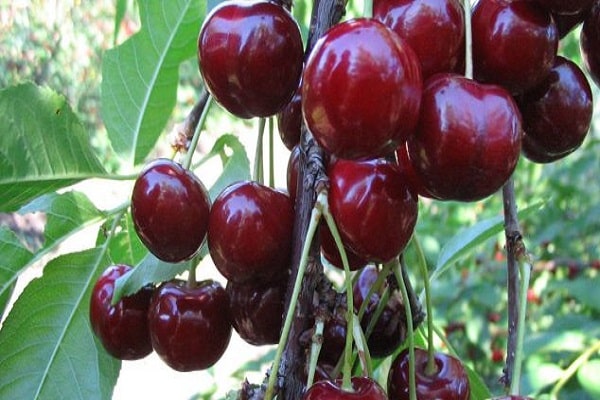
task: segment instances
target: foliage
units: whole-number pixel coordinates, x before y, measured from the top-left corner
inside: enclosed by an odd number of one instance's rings
[[[108,356],[91,333],[87,315],[89,293],[96,277],[110,264],[120,262],[136,265],[134,272],[118,282],[122,294],[130,293],[150,282],[159,282],[187,270],[190,264],[166,265],[147,253],[132,229],[127,192],[121,193],[120,205],[103,209],[73,184],[99,177],[97,196],[101,196],[118,181],[133,181],[143,162],[168,148],[165,132],[186,113],[201,83],[194,60],[197,33],[204,15],[216,2],[199,0],[182,0],[166,2],[117,2],[117,8],[103,4],[61,10],[72,19],[44,18],[52,2],[44,2],[44,8],[0,10],[0,17],[13,20],[11,31],[0,26],[0,42],[6,50],[0,60],[0,95],[0,212],[43,213],[46,217],[43,246],[32,250],[23,238],[3,225],[0,229],[0,310],[4,315],[0,335],[0,398],[71,399],[110,398],[121,364]],[[592,399],[600,397],[598,344],[600,340],[600,307],[595,294],[600,272],[600,183],[596,178],[600,148],[599,117],[583,147],[563,161],[541,166],[521,160],[515,175],[523,233],[533,261],[533,279],[529,298],[523,390],[539,399],[550,398],[553,389],[562,398]],[[474,204],[421,201],[417,235],[423,247],[431,274],[435,321],[448,342],[435,341],[444,351],[449,344],[468,365],[480,397],[502,392],[498,381],[504,362],[493,358],[493,354],[506,348],[506,280],[501,199],[499,195]],[[214,106],[201,141],[195,172],[210,181],[212,199],[227,183],[250,177],[251,164],[241,132],[248,135],[248,122],[236,121]],[[88,248],[64,254],[58,252],[62,244],[88,227],[96,228],[95,242]],[[44,263],[42,277],[33,279],[18,296],[13,295],[18,279],[40,262]],[[294,13],[306,38],[310,8],[309,1],[295,0]],[[250,370],[264,370],[270,355],[247,361],[234,378],[239,383]],[[568,37],[561,51],[578,60],[577,31]],[[416,266],[410,273],[417,290],[423,289]],[[384,377],[390,360],[380,361],[377,375]],[[405,254],[409,265],[417,264],[412,246]],[[126,31],[139,22],[141,26],[134,36]],[[199,399],[215,396],[213,387]],[[231,388],[218,388],[222,397]]]

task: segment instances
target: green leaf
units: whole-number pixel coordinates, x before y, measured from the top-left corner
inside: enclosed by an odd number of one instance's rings
[[[121,24],[124,18],[127,9],[127,5],[128,1],[126,0],[117,0],[116,4],[115,13],[114,37],[113,43],[116,44],[120,30]]]
[[[492,396],[488,388],[483,380],[480,375],[475,372],[469,365],[463,364],[467,373],[469,381],[471,394],[470,400],[483,400],[488,399]]]
[[[109,257],[112,264],[118,264],[135,265],[141,262],[147,256],[148,251],[139,238],[135,230],[131,216],[131,213],[126,213],[122,217],[119,226],[114,235],[110,239],[108,250]],[[98,246],[108,240],[106,227],[102,227],[99,231],[99,239],[97,242]]]
[[[0,317],[1,317],[11,294],[19,274],[33,257],[32,253],[24,247],[14,232],[4,227],[0,227]]]
[[[207,2],[199,0],[171,0],[167,2],[161,1],[139,1],[141,30],[119,46],[105,53],[102,64],[101,111],[113,148],[126,162],[141,163],[154,146],[167,121],[175,104],[179,75],[179,65],[196,54],[197,38]]]
[[[62,194],[54,193],[48,194],[35,199],[20,209],[19,212],[23,214],[37,212],[44,212],[47,218],[44,233],[45,240],[43,246],[44,249],[50,249],[76,232],[88,226],[101,221],[106,218],[106,214],[102,211],[98,210],[85,194],[75,191],[69,191]]]
[[[577,378],[579,382],[588,394],[589,393],[592,398],[600,398],[600,382],[597,377],[600,376],[600,359],[593,359],[582,365],[579,369],[577,373]]]
[[[106,174],[92,150],[88,136],[64,97],[47,88],[38,87],[31,83],[25,83],[20,85],[0,90],[0,126],[2,130],[0,137],[0,211],[14,211],[20,206],[34,198],[93,176]]]
[[[439,254],[435,269],[430,277],[430,281],[434,281],[456,262],[470,254],[476,248],[502,231],[504,227],[504,220],[503,216],[497,216],[479,222],[457,234],[448,241]],[[539,202],[525,208],[517,213],[520,218],[525,218],[542,207],[543,203]]]
[[[78,253],[73,253],[58,257],[47,264],[42,277],[34,280],[27,286],[7,317],[0,333],[0,399],[80,399],[84,400],[101,399],[110,399],[120,368],[120,361],[109,356],[102,348],[92,332],[89,322],[89,300],[92,288],[99,275],[108,264],[105,248],[94,248]]]

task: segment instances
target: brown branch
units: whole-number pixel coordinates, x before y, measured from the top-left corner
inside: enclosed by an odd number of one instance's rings
[[[182,123],[175,125],[169,136],[172,148],[181,152],[186,152],[189,148],[190,143],[197,128],[203,111],[209,98],[209,94],[203,86],[198,99],[198,100],[186,118]]]

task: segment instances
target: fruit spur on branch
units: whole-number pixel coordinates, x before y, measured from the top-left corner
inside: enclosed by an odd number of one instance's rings
[[[522,0],[480,0],[474,4],[457,0],[367,0],[363,16],[338,21],[346,2],[331,4],[327,19],[316,6],[306,46],[288,3],[262,0],[223,0],[210,11],[200,28],[197,44],[199,69],[205,86],[213,99],[237,119],[261,118],[263,130],[266,118],[276,118],[282,143],[291,151],[287,171],[287,191],[276,188],[262,178],[262,153],[258,152],[253,180],[233,182],[212,199],[192,168],[193,144],[182,163],[164,158],[149,161],[136,179],[131,198],[131,216],[136,233],[152,255],[169,264],[191,263],[187,281],[176,278],[146,286],[137,293],[113,301],[114,281],[133,270],[125,265],[112,265],[97,282],[89,309],[93,330],[110,354],[121,359],[141,359],[153,350],[172,368],[179,371],[203,370],[216,364],[226,350],[233,330],[250,345],[277,345],[276,357],[264,384],[242,389],[239,398],[322,399],[470,399],[470,378],[458,356],[435,351],[426,263],[414,232],[418,217],[419,200],[475,202],[496,194],[510,179],[522,155],[533,162],[548,163],[568,156],[580,147],[590,129],[593,105],[587,74],[574,62],[558,55],[560,39],[581,23],[581,51],[588,75],[600,83],[600,1]],[[424,317],[407,275],[402,254],[410,243],[421,255],[417,273],[423,280],[427,310],[427,349],[415,347],[415,330]],[[197,262],[207,254],[227,283],[225,288],[214,279],[196,280]],[[373,378],[373,361],[388,359],[390,367],[383,386]],[[343,270],[343,291],[339,291],[329,277]],[[308,304],[301,304],[301,292],[309,290]],[[302,380],[299,390],[285,381]],[[317,275],[310,285],[306,275]]]

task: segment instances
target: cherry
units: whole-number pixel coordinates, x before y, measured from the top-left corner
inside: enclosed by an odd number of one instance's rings
[[[386,400],[388,399],[382,387],[373,379],[365,377],[352,377],[351,380],[353,391],[347,391],[341,388],[342,382],[340,378],[334,381],[322,380],[315,383],[307,390],[303,396],[303,400],[350,400],[354,399],[359,400]]]
[[[325,321],[323,333],[323,341],[320,353],[319,354],[319,363],[323,365],[331,365],[335,366],[338,362],[344,350],[345,345],[346,331],[347,326],[346,321],[346,312],[347,308],[342,304],[338,304],[334,309],[329,318]]]
[[[590,13],[584,22],[580,38],[580,47],[585,66],[599,88],[600,86],[600,3],[596,1]]]
[[[301,153],[301,149],[300,145],[296,145],[291,151],[288,161],[286,179],[287,188],[292,204],[295,204],[298,181],[299,166],[300,162]]]
[[[224,189],[215,200],[210,213],[208,231],[208,247],[214,263],[221,274],[229,280],[237,283],[260,280],[264,282],[276,280],[288,270],[292,243],[292,235],[294,215],[293,207],[289,195],[255,182],[243,181],[232,184]]]
[[[133,188],[131,202],[131,212],[135,229],[141,240],[153,255],[166,262],[178,262],[191,258],[199,249],[206,235],[210,206],[210,200],[207,190],[199,179],[190,171],[170,159],[156,159],[147,163],[136,180]]]
[[[134,360],[143,358],[152,352],[147,320],[147,314],[150,301],[153,291],[152,287],[145,287],[133,295],[121,298],[115,305],[111,304],[114,293],[115,281],[132,268],[125,265],[112,265],[103,272],[96,282],[92,290],[89,313],[90,321],[93,331],[109,354],[116,358],[123,360]]]
[[[226,286],[226,291],[229,295],[230,303],[231,320],[233,327],[244,341],[257,346],[278,343],[282,326],[283,319],[285,295],[287,287],[287,280],[266,284],[253,282],[240,284],[229,281]]]
[[[539,5],[545,8],[553,13],[561,15],[571,15],[578,14],[590,9],[592,5],[594,0],[536,0]]]
[[[291,14],[280,5],[274,2],[259,0],[227,0],[215,7],[205,19],[198,38],[198,58],[200,70],[206,86],[209,91],[220,104],[231,113],[241,118],[264,117],[276,114],[291,98],[299,83],[303,62],[303,46],[299,27]]]
[[[279,134],[284,145],[291,151],[300,143],[302,117],[300,92],[301,88],[299,87],[290,101],[276,116]]]
[[[366,260],[374,262],[386,262],[397,256],[405,247],[412,235],[418,214],[417,199],[411,192],[396,163],[380,159],[363,161],[338,160],[330,164],[328,175],[330,179],[329,201],[331,210],[344,244],[355,253]]]
[[[342,259],[334,239],[326,223],[321,223],[319,227],[319,231],[321,242],[321,253],[328,263],[337,268],[342,270],[344,269]],[[369,262],[345,246],[344,247],[348,261],[350,271],[358,270],[364,267]]]
[[[555,23],[557,27],[560,39],[562,39],[570,33],[576,27],[583,22],[586,17],[589,13],[589,9],[588,9],[579,13],[571,15],[564,15],[552,13]]]
[[[535,86],[544,79],[550,70],[557,52],[558,44],[558,31],[550,13],[528,0],[480,0],[474,7],[472,20],[473,42],[473,62],[475,77],[480,81],[499,84],[503,86],[513,93],[521,92]]]
[[[511,175],[516,166],[521,149],[522,131],[520,113],[515,102],[510,94],[500,86],[482,84],[458,75],[448,74],[439,74],[426,81],[424,90],[420,120],[415,136],[408,141],[408,152],[416,170],[428,192],[434,197],[444,200],[473,201],[483,199],[501,188]]]
[[[367,339],[367,343],[371,356],[379,358],[383,358],[391,355],[404,340],[406,336],[406,317],[399,293],[397,291],[393,291],[384,307],[375,324],[372,332]],[[369,265],[362,269],[353,288],[354,309],[359,310],[366,299],[371,288],[376,281],[380,272],[375,266]],[[362,329],[366,332],[371,321],[375,316],[375,312],[381,300],[381,296],[383,292],[388,285],[385,283],[380,290],[372,294],[365,309],[365,313],[361,321]]]
[[[584,74],[575,63],[559,56],[547,78],[539,86],[528,92],[519,100],[519,106],[522,113],[525,134],[523,138],[523,151],[526,157],[535,162],[550,162],[565,157],[580,147],[590,128],[593,114],[592,92],[589,84]]]
[[[428,357],[427,349],[415,348],[415,375],[417,396],[418,400],[437,400],[441,399],[468,400],[470,396],[470,388],[468,376],[460,360],[444,353],[436,352],[434,356],[437,371],[430,375],[425,371]],[[390,400],[409,400],[409,356],[408,349],[404,349],[392,363],[388,377],[388,393]]]
[[[302,110],[307,126],[319,144],[328,152],[340,158],[371,158],[384,155],[392,151],[411,134],[417,121],[422,87],[420,68],[417,56],[407,43],[378,20],[361,18],[342,22],[329,29],[318,41],[308,58],[304,72],[302,90]]]
[[[462,6],[458,0],[375,0],[373,4],[373,17],[383,22],[407,42],[417,55],[420,61],[422,75],[424,80],[435,73],[442,72],[451,72],[459,64],[459,60],[464,54],[464,14]]]
[[[175,370],[183,372],[208,368],[216,363],[224,353],[229,343],[231,335],[231,325],[229,321],[229,298],[224,288],[217,282],[210,280],[203,281],[194,286],[189,286],[185,281],[175,280],[161,284],[156,291],[152,299],[148,315],[151,338],[153,348],[165,363]]]
[[[407,143],[398,147],[396,154],[397,161],[402,174],[406,180],[411,192],[416,195],[430,198],[434,197],[429,192],[423,183],[421,176],[417,173],[413,164],[413,161],[410,157],[408,150]]]

